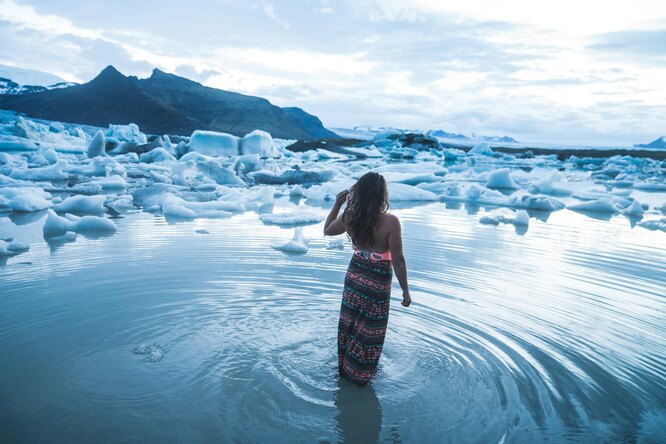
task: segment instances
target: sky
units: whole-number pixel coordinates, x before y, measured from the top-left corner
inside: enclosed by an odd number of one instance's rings
[[[521,141],[600,145],[643,144],[666,134],[666,0],[562,0],[556,1],[512,0],[306,0],[294,1],[216,0],[160,1],[0,0],[0,64],[47,71],[70,81],[87,82],[110,63],[125,74],[147,77],[154,67],[187,77],[209,86],[267,98],[278,106],[298,106],[318,116],[327,127],[387,126],[416,129],[438,129],[470,135],[507,135]]]

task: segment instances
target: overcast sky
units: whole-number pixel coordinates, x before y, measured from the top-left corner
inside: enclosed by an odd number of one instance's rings
[[[443,130],[486,135],[508,135],[520,140],[607,145],[646,142],[666,134],[666,0],[564,0],[545,2],[530,0],[313,0],[291,1],[219,0],[158,1],[0,0],[0,64],[47,71],[74,82],[87,82],[110,63],[126,74],[148,76],[153,67],[185,76],[209,86],[262,96],[281,106],[299,106],[320,117],[327,127],[370,125]]]

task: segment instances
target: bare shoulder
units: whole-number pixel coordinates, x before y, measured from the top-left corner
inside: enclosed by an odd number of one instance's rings
[[[399,218],[395,215],[390,213],[386,213],[384,216],[384,222],[389,229],[393,229],[398,228],[400,227],[400,223]]]

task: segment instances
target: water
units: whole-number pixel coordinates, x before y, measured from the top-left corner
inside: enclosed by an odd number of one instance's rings
[[[31,243],[31,251],[6,260],[0,271],[0,442],[513,442],[660,442],[666,434],[666,234],[634,227],[622,216],[604,222],[565,210],[549,215],[547,222],[531,219],[528,232],[519,235],[511,225],[488,226],[477,223],[483,209],[439,203],[394,211],[402,220],[413,302],[410,308],[402,308],[396,281],[386,342],[377,378],[371,386],[361,389],[337,377],[336,335],[342,283],[351,248],[328,250],[319,225],[304,228],[311,245],[306,255],[289,255],[269,248],[292,237],[294,231],[262,225],[254,212],[228,218],[171,223],[161,217],[139,212],[117,219],[118,233],[104,237],[79,237],[75,242],[50,244],[41,237],[44,214],[0,219],[0,234]]]

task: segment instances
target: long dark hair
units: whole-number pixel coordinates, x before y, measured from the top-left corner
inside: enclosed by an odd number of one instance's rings
[[[347,231],[354,245],[361,247],[372,247],[374,244],[374,231],[382,216],[386,213],[389,208],[388,191],[384,177],[377,173],[373,172],[368,172],[361,177],[350,189],[350,197],[343,216]]]

